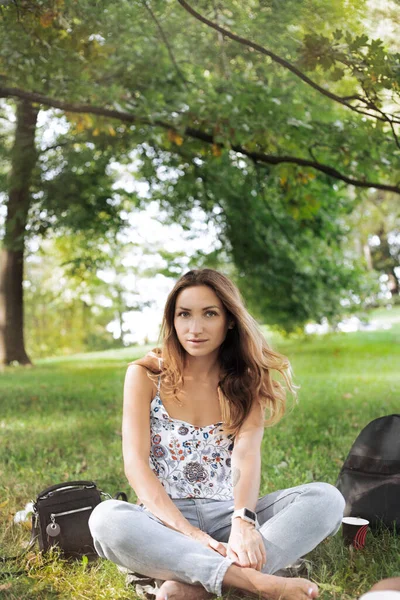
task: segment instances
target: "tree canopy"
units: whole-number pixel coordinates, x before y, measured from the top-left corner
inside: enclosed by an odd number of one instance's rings
[[[55,148],[39,158],[32,183],[33,199],[29,227],[40,233],[51,227],[85,228],[92,237],[120,228],[120,206],[112,204],[107,182],[100,175],[111,155],[127,162],[133,149],[140,160],[140,175],[150,183],[151,197],[169,211],[171,218],[189,226],[188,213],[197,205],[218,225],[223,251],[236,265],[235,275],[243,293],[259,317],[290,329],[309,320],[338,315],[343,296],[366,293],[362,280],[364,261],[343,254],[346,218],[366,196],[379,204],[379,192],[398,197],[400,159],[399,124],[400,56],[396,48],[366,34],[364,21],[368,3],[361,1],[252,0],[248,2],[208,0],[192,3],[185,0],[88,1],[52,0],[37,2],[22,0],[2,5],[0,15],[0,95],[14,101],[61,110],[71,123],[67,141],[60,138]]]

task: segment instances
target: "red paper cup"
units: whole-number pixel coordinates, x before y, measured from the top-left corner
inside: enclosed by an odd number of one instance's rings
[[[362,549],[365,545],[366,537],[368,529],[369,521],[365,519],[361,518],[353,517],[344,517],[342,520],[342,532],[344,541],[346,545],[350,545],[358,550]]]

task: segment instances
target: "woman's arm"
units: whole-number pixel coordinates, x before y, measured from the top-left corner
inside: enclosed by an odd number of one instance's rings
[[[232,471],[234,502],[234,509],[238,510],[245,507],[255,512],[259,493],[261,473],[261,446],[264,430],[263,410],[258,402],[253,405],[249,414],[236,437],[231,459],[232,463]],[[253,568],[260,570],[265,566],[267,558],[264,543],[260,532],[256,530],[254,524],[236,517],[232,522],[227,551],[228,558],[233,558],[240,566]]]
[[[264,431],[264,412],[261,406],[258,402],[254,402],[252,409],[242,425],[238,434],[235,439],[231,460],[232,468],[232,478],[234,498],[234,506],[235,510],[245,507],[255,512],[256,505],[259,497],[259,493],[261,476],[261,447]],[[253,527],[253,525],[239,518],[235,518],[232,523],[232,527],[238,528],[249,527]]]
[[[147,509],[162,521],[167,527],[183,533],[188,536],[200,530],[189,523],[173,502],[149,465],[150,443],[150,405],[153,394],[153,384],[147,376],[146,371],[143,367],[136,365],[131,365],[128,369],[125,380],[122,431],[123,452],[125,473],[130,484]]]

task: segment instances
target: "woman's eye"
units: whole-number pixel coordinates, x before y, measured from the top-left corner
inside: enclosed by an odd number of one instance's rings
[[[189,314],[187,311],[180,311],[177,316],[180,317],[184,317]],[[219,314],[214,311],[207,311],[205,314],[208,316],[215,316]]]

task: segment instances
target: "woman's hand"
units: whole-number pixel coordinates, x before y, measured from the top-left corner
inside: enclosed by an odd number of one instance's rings
[[[198,529],[196,529],[187,536],[198,541],[205,546],[210,548],[225,557],[227,556],[227,544],[225,543],[219,542],[206,533]]]
[[[227,557],[234,559],[237,566],[246,567],[250,567],[260,571],[266,563],[266,553],[263,538],[259,531],[251,524],[246,522],[238,518],[232,521],[232,526],[228,544]]]

